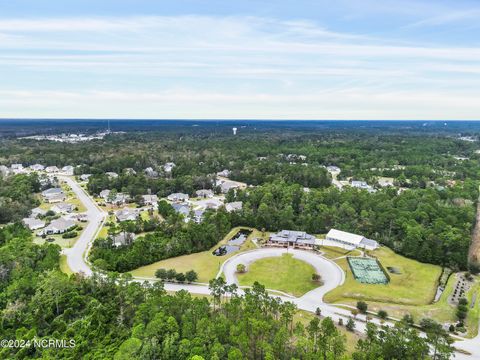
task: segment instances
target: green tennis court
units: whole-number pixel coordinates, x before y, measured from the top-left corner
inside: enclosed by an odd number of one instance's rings
[[[387,284],[389,280],[376,259],[370,258],[351,257],[347,257],[348,262],[355,279],[356,280],[362,283],[369,284]]]

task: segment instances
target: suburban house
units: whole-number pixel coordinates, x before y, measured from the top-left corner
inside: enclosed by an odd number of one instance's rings
[[[66,219],[74,221],[86,222],[88,221],[88,217],[86,213],[70,213],[63,216]]]
[[[47,202],[51,203],[62,202],[66,200],[66,196],[61,188],[52,188],[42,191],[42,195]]]
[[[133,242],[134,238],[134,234],[133,233],[125,232],[121,232],[121,233],[114,235],[113,235],[109,237],[112,241],[113,245],[117,247],[120,246],[129,245]]]
[[[54,220],[46,227],[37,234],[41,236],[44,235],[48,235],[65,233],[66,232],[75,226],[75,222],[71,220],[68,220],[63,218],[59,218],[59,219]]]
[[[30,168],[33,171],[42,171],[46,168],[42,165],[40,164],[33,164],[35,165],[31,165]]]
[[[159,172],[155,171],[152,167],[147,167],[144,171],[145,175],[150,178],[157,178],[159,174],[157,173]]]
[[[175,193],[168,195],[167,198],[169,201],[176,202],[181,202],[188,201],[189,197],[188,194],[180,193]]]
[[[313,246],[319,245],[319,240],[314,236],[302,231],[283,230],[275,234],[272,234],[269,239],[268,244],[273,246],[290,247],[296,248],[311,249],[315,247]]]
[[[58,214],[63,214],[70,213],[75,210],[75,206],[71,204],[60,202],[62,203],[57,203],[51,207],[50,211],[51,210]]]
[[[169,173],[171,173],[173,169],[176,165],[172,162],[166,162],[168,163],[164,164],[163,168],[164,172]]]
[[[214,195],[213,191],[208,189],[203,189],[201,190],[197,190],[196,193],[197,197],[204,198],[212,198]]]
[[[23,164],[12,164],[11,167],[11,171],[16,174],[18,174],[24,172]]]
[[[228,178],[230,176],[231,172],[230,170],[225,169],[219,172],[217,172],[217,176],[224,177]]]
[[[53,174],[54,173],[58,173],[59,171],[58,167],[56,166],[47,166],[45,169],[46,172],[49,173]]]
[[[99,193],[99,196],[105,200],[106,202],[108,198],[111,190],[107,189],[103,190]]]
[[[341,171],[341,169],[340,168],[336,166],[330,165],[331,166],[327,166],[326,168],[329,173],[340,173]]]
[[[22,219],[23,224],[28,227],[31,231],[36,230],[45,227],[45,222],[41,220],[34,218],[26,218]]]
[[[365,238],[364,236],[351,233],[334,229],[331,229],[326,236],[325,240],[335,243],[332,245],[339,244],[335,246],[347,247],[362,248],[369,250],[373,250],[378,248],[378,243],[373,240]]]
[[[47,211],[38,207],[31,210],[31,212],[30,217],[35,218],[46,215]]]
[[[223,181],[220,186],[222,194],[223,193],[228,193],[229,190],[234,189],[232,190],[239,188],[240,186],[238,183],[230,181]]]
[[[229,212],[239,211],[242,210],[243,204],[243,202],[241,201],[237,201],[235,202],[231,202],[226,204],[225,207],[226,211]]]
[[[74,172],[74,167],[69,165],[68,166],[64,166],[62,169],[62,173],[65,175],[69,176],[73,176]]]
[[[369,185],[364,181],[360,181],[352,180],[351,182],[351,186],[355,188],[367,190],[369,192],[376,192],[376,190],[370,185]]]
[[[105,175],[106,175],[111,179],[113,179],[118,178],[118,174],[114,172],[106,172]]]
[[[154,195],[142,195],[143,202],[147,205],[153,206],[157,204],[159,200],[157,195],[153,194]]]
[[[115,212],[116,217],[119,222],[126,221],[135,221],[137,218],[139,214],[139,210],[137,209],[133,209],[125,208],[127,209],[122,209]]]
[[[102,190],[99,194],[99,195],[105,202],[110,203],[114,205],[121,205],[126,203],[129,199],[129,195],[121,193],[117,193],[114,198],[111,195],[111,190],[105,189],[107,190]]]
[[[190,213],[190,209],[188,205],[187,204],[175,203],[171,205],[172,206],[176,212],[181,214],[185,216],[185,220],[187,221]]]
[[[80,175],[80,180],[85,181],[87,181],[92,174],[84,174]]]

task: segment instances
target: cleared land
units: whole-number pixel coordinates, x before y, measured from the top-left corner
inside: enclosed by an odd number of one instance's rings
[[[441,267],[434,265],[421,263],[414,260],[408,259],[395,253],[386,247],[382,247],[373,253],[380,261],[384,268],[391,267],[397,268],[401,274],[390,274],[391,280],[389,284],[383,285],[373,285],[360,283],[355,280],[351,271],[345,258],[340,259],[335,262],[346,272],[345,284],[337,288],[328,293],[325,297],[325,301],[335,303],[354,304],[357,300],[374,301],[396,304],[413,305],[423,305],[431,303],[434,298],[438,281],[441,274]]]
[[[61,271],[66,274],[69,275],[73,274],[73,273],[69,266],[68,267],[67,259],[66,255],[60,255],[60,257],[59,266]]]
[[[142,277],[154,277],[155,271],[160,268],[170,269],[174,269],[178,272],[185,272],[191,270],[196,271],[199,277],[198,282],[207,282],[216,276],[222,263],[229,258],[239,252],[256,248],[252,240],[254,238],[262,237],[262,233],[254,229],[242,227],[235,227],[217,245],[206,251],[177,257],[164,260],[148,265],[141,267],[130,272],[133,276]],[[223,256],[216,256],[211,253],[220,246],[225,244],[241,229],[253,230],[245,242],[241,247],[240,250]]]
[[[315,288],[319,287],[319,283],[312,281],[311,278],[316,271],[310,264],[294,258],[292,254],[284,254],[281,256],[261,259],[249,265],[246,274],[237,274],[240,285],[247,286],[251,286],[256,281],[262,284],[268,289],[279,290],[296,296],[300,296]]]

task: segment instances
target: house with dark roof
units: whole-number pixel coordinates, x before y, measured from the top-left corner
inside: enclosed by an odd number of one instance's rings
[[[319,240],[314,236],[302,231],[283,230],[275,234],[272,234],[269,239],[268,244],[272,246],[289,247],[296,248],[311,249],[315,247],[313,246],[319,245]]]

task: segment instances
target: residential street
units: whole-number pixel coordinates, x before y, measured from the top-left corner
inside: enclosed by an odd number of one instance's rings
[[[63,176],[58,177],[67,182],[81,202],[82,202],[87,209],[88,223],[73,247],[72,248],[64,249],[63,253],[67,256],[67,263],[71,270],[76,273],[83,273],[87,275],[91,275],[92,271],[85,259],[86,250],[89,249],[93,241],[101,223],[103,222],[107,214],[103,211],[101,211],[91,198],[86,193],[76,181],[69,177]]]

